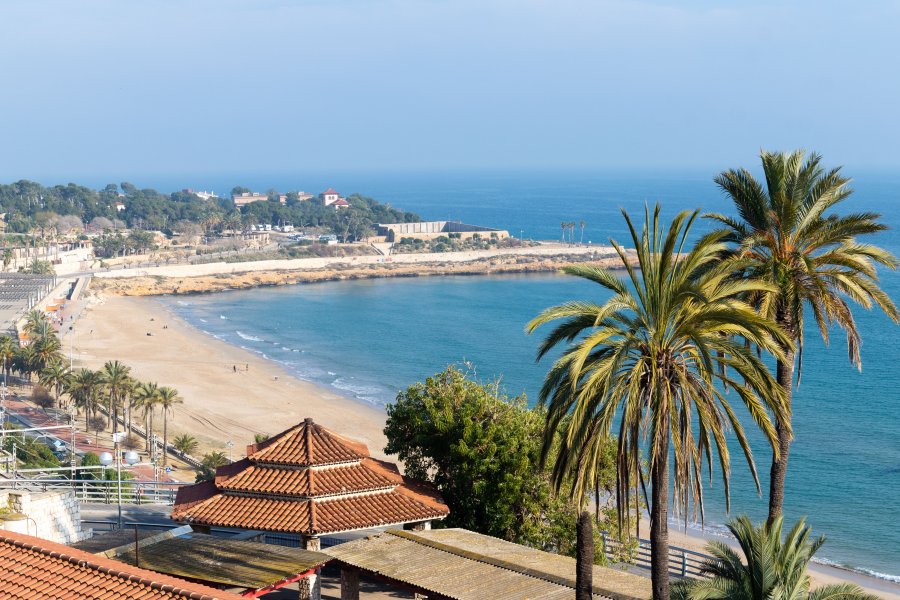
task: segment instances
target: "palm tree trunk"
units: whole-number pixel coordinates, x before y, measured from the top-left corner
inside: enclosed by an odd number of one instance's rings
[[[668,564],[669,560],[667,518],[669,475],[668,465],[669,455],[669,434],[667,429],[662,437],[651,475],[652,479],[650,536],[651,546],[651,572],[653,600],[670,600]]]
[[[163,410],[164,424],[163,438],[162,459],[162,464],[164,468],[167,466],[167,410],[165,409]]]
[[[776,460],[774,453],[770,472],[770,483],[768,520],[770,524],[782,514],[787,467],[791,441],[790,427],[794,357],[794,352],[787,352],[785,362],[778,361],[776,367],[776,375],[778,383],[784,390],[786,399],[786,424],[780,421],[776,422],[776,431],[778,439],[778,456]]]
[[[592,600],[592,581],[594,552],[593,535],[593,525],[588,511],[584,511],[579,514],[577,525],[576,552],[576,600]]]

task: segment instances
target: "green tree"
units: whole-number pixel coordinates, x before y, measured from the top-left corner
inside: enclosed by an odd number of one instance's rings
[[[124,398],[131,386],[132,382],[130,375],[131,368],[116,360],[106,362],[102,371],[102,379],[104,387],[107,393],[107,405],[108,413],[112,422],[112,429],[113,433],[118,432],[118,415]]]
[[[721,234],[706,236],[685,254],[684,250],[696,213],[680,212],[665,232],[659,218],[659,205],[651,215],[648,210],[640,233],[623,210],[639,263],[636,269],[623,248],[612,241],[628,277],[626,282],[604,268],[589,265],[568,267],[564,271],[596,283],[614,295],[604,304],[576,301],[547,309],[527,325],[527,331],[561,320],[540,345],[538,359],[563,342],[569,343],[548,372],[539,398],[549,406],[543,448],[545,459],[551,458],[557,434],[562,439],[553,464],[553,480],[558,488],[572,477],[574,494],[579,498],[592,483],[596,441],[610,436],[614,420],[619,417],[617,458],[618,470],[617,498],[621,512],[630,511],[629,487],[638,495],[639,452],[646,438],[649,457],[652,583],[655,600],[669,599],[668,547],[669,478],[674,475],[673,499],[676,512],[683,511],[686,519],[690,502],[703,518],[701,474],[704,458],[711,473],[713,451],[718,455],[727,500],[730,458],[724,435],[730,424],[759,487],[751,452],[743,427],[716,382],[733,389],[774,448],[775,432],[766,409],[784,415],[783,394],[763,362],[743,340],[781,357],[791,342],[782,331],[735,296],[769,288],[755,280],[732,281],[714,265],[723,247]],[[675,461],[670,470],[670,453]]]
[[[65,390],[72,375],[71,369],[66,365],[64,361],[57,360],[52,362],[40,373],[39,378],[40,384],[54,390],[54,407],[59,408],[61,407],[60,397],[63,390]]]
[[[174,405],[183,403],[183,398],[180,397],[176,389],[169,387],[161,387],[159,390],[159,399],[158,403],[162,410],[163,417],[164,421],[163,426],[163,467],[167,466],[168,434],[168,419],[169,413],[174,411]]]
[[[204,455],[195,478],[195,482],[198,483],[214,479],[216,470],[218,467],[230,464],[227,457],[221,450]]]
[[[790,406],[792,400],[795,363],[799,384],[804,342],[804,312],[808,309],[827,344],[830,326],[835,324],[846,332],[850,362],[861,368],[859,349],[861,341],[850,306],[850,300],[868,309],[879,306],[895,323],[900,318],[896,306],[879,286],[876,265],[896,268],[898,259],[879,247],[857,241],[859,237],[885,230],[878,214],[869,212],[840,215],[828,212],[850,196],[849,180],[840,174],[840,169],[823,170],[820,155],[812,154],[807,159],[801,150],[790,153],[761,153],[766,188],[746,170],[730,170],[718,175],[716,182],[734,202],[739,219],[717,214],[708,215],[725,226],[725,239],[733,244],[731,252],[738,276],[765,280],[770,287],[749,296],[761,314],[775,321],[787,332],[798,352],[786,343],[777,357],[776,377],[785,394],[788,410],[777,424],[778,452],[773,455],[770,477],[769,521],[782,514],[784,487],[792,435]]]
[[[428,481],[436,486],[451,511],[444,524],[450,527],[462,527],[516,542],[547,549],[570,551],[576,513],[571,502],[554,494],[547,475],[538,467],[544,416],[540,411],[528,409],[523,398],[509,400],[499,395],[497,385],[480,385],[452,366],[401,392],[394,403],[388,405],[385,432],[388,442],[384,452],[398,455],[409,477]]]
[[[18,344],[14,338],[8,335],[0,335],[0,364],[2,367],[4,378],[4,383],[6,383],[8,379],[16,353],[18,349]]]
[[[156,407],[160,404],[160,388],[156,382],[146,382],[137,387],[135,395],[135,407],[141,409],[146,434],[145,443],[145,449],[150,452],[153,432],[153,419]]]
[[[96,412],[96,397],[102,386],[102,377],[100,373],[85,368],[81,368],[73,372],[67,381],[66,386],[66,392],[72,399],[76,407],[83,410],[85,421],[85,431],[88,431],[90,417]]]
[[[173,441],[173,447],[178,451],[184,454],[190,455],[198,448],[199,444],[195,438],[188,434],[181,434],[183,435],[176,436]]]
[[[727,544],[717,541],[710,542],[706,548],[712,556],[701,567],[701,578],[681,581],[675,585],[673,596],[680,600],[877,600],[876,596],[868,595],[857,585],[846,583],[828,585],[812,590],[807,568],[814,555],[825,542],[824,536],[809,541],[811,528],[801,518],[782,540],[782,517],[777,517],[770,523],[765,523],[755,527],[747,516],[739,516],[727,525],[737,541],[745,560]]]

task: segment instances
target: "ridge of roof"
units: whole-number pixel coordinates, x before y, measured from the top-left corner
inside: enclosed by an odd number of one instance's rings
[[[37,553],[49,561],[64,561],[80,568],[84,568],[137,585],[144,586],[165,594],[171,594],[197,600],[228,600],[241,598],[241,596],[196,583],[173,577],[103,557],[54,542],[3,529],[0,533],[0,545],[9,545],[27,552]],[[73,587],[84,588],[85,582],[72,579]],[[3,573],[0,573],[0,592],[3,588]],[[119,597],[130,597],[123,595]]]
[[[303,422],[284,431],[260,444],[248,446],[247,458],[254,463],[266,463],[280,465],[311,466],[320,466],[360,460],[368,456],[368,448],[363,444],[347,439],[317,424],[310,418],[306,418]]]

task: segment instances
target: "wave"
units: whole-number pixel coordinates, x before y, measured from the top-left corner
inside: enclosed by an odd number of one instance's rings
[[[811,560],[814,563],[844,571],[856,573],[893,583],[900,584],[900,576],[883,573],[869,569],[851,566],[825,558],[816,557]]]
[[[264,340],[258,337],[251,335],[244,334],[240,331],[236,330],[235,333],[241,338],[248,341],[263,342]]]
[[[228,319],[227,317],[223,315],[219,315],[219,318],[223,320],[227,320]]]

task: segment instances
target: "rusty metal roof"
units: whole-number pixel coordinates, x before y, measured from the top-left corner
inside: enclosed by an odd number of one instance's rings
[[[527,598],[540,598],[550,600],[571,600],[575,585],[575,559],[541,551],[462,529],[442,529],[418,532],[393,530],[330,548],[324,552],[344,563],[430,592],[458,600],[523,600]],[[652,595],[649,579],[595,565],[593,583],[594,598],[618,600],[648,600]]]
[[[139,562],[141,568],[176,576],[225,586],[252,589],[265,588],[329,562],[331,557],[323,553],[245,541],[233,540],[192,532],[175,537],[170,537],[148,544],[139,544]],[[116,549],[114,559],[133,565],[135,561],[133,543]]]

